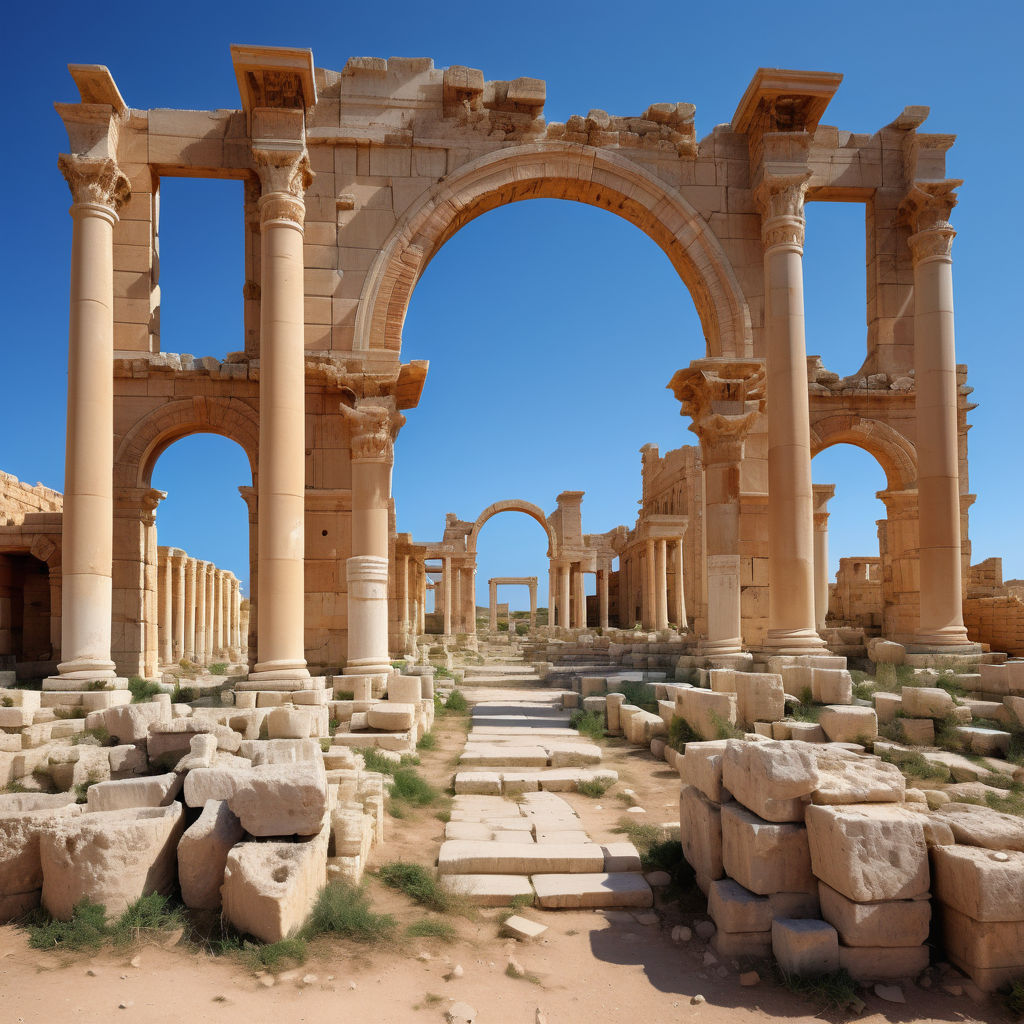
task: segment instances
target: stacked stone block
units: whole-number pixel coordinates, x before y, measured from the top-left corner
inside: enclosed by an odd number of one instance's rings
[[[334,743],[356,749],[373,747],[399,754],[414,753],[419,739],[432,728],[434,719],[433,674],[401,675],[379,674],[334,676],[334,699],[326,702],[330,717],[335,722]]]

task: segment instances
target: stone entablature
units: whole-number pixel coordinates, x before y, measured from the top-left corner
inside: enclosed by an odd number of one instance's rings
[[[30,485],[9,474],[0,472],[0,524],[13,525],[22,523],[26,515],[38,513],[60,512],[63,508],[63,494],[40,483]]]

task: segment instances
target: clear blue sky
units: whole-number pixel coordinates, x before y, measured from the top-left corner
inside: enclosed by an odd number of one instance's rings
[[[349,56],[432,56],[437,66],[468,64],[490,79],[545,78],[549,121],[598,107],[617,114],[639,114],[651,101],[695,102],[698,138],[729,118],[758,65],[841,71],[846,76],[823,121],[856,131],[875,131],[912,103],[932,107],[925,130],[959,134],[947,166],[965,182],[954,217],[958,360],[967,363],[979,408],[970,416],[971,490],[979,495],[971,515],[974,561],[1000,554],[1007,577],[1024,576],[1024,547],[1014,524],[1023,498],[1018,439],[1021,262],[1019,182],[1024,153],[1014,118],[1021,87],[1022,8],[1018,3],[876,2],[769,8],[762,3],[567,3],[516,7],[399,3],[368,5],[311,2],[289,8],[263,2],[134,6],[102,17],[64,0],[39,7],[16,5],[5,14],[9,89],[4,111],[4,244],[0,252],[0,381],[0,469],[62,488],[70,198],[55,161],[68,142],[51,103],[77,99],[66,63],[106,63],[131,107],[238,107],[229,42],[311,46],[318,65],[340,70]],[[584,489],[584,528],[594,533],[634,520],[639,489],[639,447],[649,441],[668,449],[695,441],[665,385],[675,370],[704,353],[694,305],[661,251],[639,231],[609,214],[568,202],[534,201],[491,212],[458,232],[431,264],[412,297],[402,356],[432,361],[421,405],[410,413],[397,447],[395,486],[400,529],[424,540],[439,537],[448,510],[470,519],[497,498],[523,497],[550,512],[561,489]],[[238,182],[164,182],[161,274],[164,349],[219,356],[241,348],[241,194]],[[242,452],[223,438],[197,437],[177,443],[158,462],[153,483],[170,493],[159,514],[160,539],[247,576],[246,512],[235,488],[250,481]],[[805,263],[808,349],[841,374],[858,369],[865,351],[863,213],[860,207],[811,205]],[[882,472],[866,453],[841,445],[814,459],[814,479],[838,484],[832,507],[831,557],[876,553]],[[478,597],[483,604],[489,575],[539,575],[545,602],[544,536],[532,519],[508,513],[493,519],[481,534]],[[524,606],[526,593],[509,589],[514,605]]]

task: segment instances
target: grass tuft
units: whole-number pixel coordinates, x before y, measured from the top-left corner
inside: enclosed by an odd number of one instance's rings
[[[394,916],[373,912],[366,889],[342,882],[332,882],[322,889],[306,924],[300,933],[300,939],[309,940],[322,935],[341,936],[361,943],[378,943],[391,938],[397,926]]]
[[[578,710],[570,715],[570,725],[581,734],[595,741],[602,739],[605,734],[605,721],[603,712]]]
[[[176,681],[171,696],[171,704],[185,703],[189,703],[198,699],[199,694],[197,688],[188,686],[183,687]]]
[[[378,876],[384,884],[401,892],[415,902],[431,910],[441,913],[451,912],[458,907],[459,901],[456,895],[444,889],[432,871],[424,866],[408,862],[394,861],[382,865],[378,872]]]
[[[597,778],[578,781],[576,784],[576,791],[585,796],[593,798],[598,798],[604,795],[614,782],[608,778],[599,777]]]
[[[701,742],[701,737],[683,717],[675,716],[671,719],[668,730],[667,744],[681,754],[685,751],[686,744],[690,742]]]
[[[106,907],[83,898],[74,906],[70,920],[65,922],[51,918],[43,911],[36,911],[26,919],[25,926],[28,932],[30,947],[37,949],[62,949],[76,951],[100,948],[109,943],[118,946],[130,945],[147,936],[184,928],[185,920],[182,910],[158,892],[142,897],[129,906],[118,918],[108,924]]]
[[[1024,1017],[1024,977],[1011,980],[1003,991],[1004,1002],[1008,1010],[1016,1017]]]
[[[148,701],[154,696],[162,691],[160,685],[136,675],[129,678],[128,688],[132,696],[132,703],[139,703]]]
[[[439,790],[424,779],[411,767],[398,767],[393,774],[393,780],[390,787],[390,794],[393,800],[399,800],[417,806],[427,806],[437,801],[441,795]]]
[[[104,727],[101,726],[90,729],[85,729],[75,734],[71,738],[72,745],[86,744],[91,745],[106,746],[110,744],[110,732]]]
[[[453,689],[444,703],[444,709],[448,712],[461,713],[467,713],[469,710],[469,704],[463,693],[457,689]]]
[[[426,732],[420,739],[417,744],[417,750],[434,750],[437,746],[437,738],[433,732]]]
[[[406,934],[410,937],[419,938],[434,938],[447,943],[454,942],[458,937],[457,929],[450,922],[435,918],[424,918],[409,925],[406,930]]]
[[[822,1006],[832,1009],[844,1009],[857,999],[855,982],[845,969],[816,976],[800,976],[780,971],[782,984],[793,993],[810,999]]]

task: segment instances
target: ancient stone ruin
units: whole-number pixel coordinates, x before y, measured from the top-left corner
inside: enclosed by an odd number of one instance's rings
[[[911,106],[871,133],[823,123],[840,74],[759,69],[727,122],[698,140],[692,104],[658,102],[627,116],[596,110],[548,123],[542,80],[485,81],[481,71],[418,59],[351,58],[339,72],[315,67],[310,50],[232,46],[239,110],[134,110],[103,65],[71,65],[80,100],[56,104],[70,140],[59,162],[72,193],[67,473],[64,494],[0,475],[0,886],[0,920],[39,906],[62,919],[85,897],[116,913],[150,891],[178,892],[188,909],[220,912],[238,932],[271,943],[296,932],[327,883],[358,880],[386,837],[386,777],[366,766],[412,755],[435,721],[435,675],[471,689],[476,703],[435,868],[446,886],[485,906],[651,908],[663,898],[632,844],[589,835],[569,797],[619,782],[579,723],[647,750],[680,774],[678,842],[706,898],[714,949],[723,960],[775,959],[791,975],[845,971],[862,983],[906,980],[945,960],[987,992],[1024,975],[1024,829],[1017,792],[1024,781],[1024,660],[1024,604],[996,561],[970,566],[966,368],[954,360],[951,217],[959,184],[944,169],[953,136],[923,132],[928,108]],[[694,297],[706,351],[657,387],[669,387],[696,442],[665,452],[643,444],[637,520],[601,534],[584,533],[583,491],[562,491],[553,511],[500,495],[473,520],[449,513],[438,541],[402,534],[391,490],[394,444],[427,379],[427,362],[402,362],[402,325],[415,284],[432,255],[467,222],[500,205],[535,197],[568,199],[616,212],[660,245]],[[162,179],[179,175],[244,181],[244,336],[225,360],[168,351],[160,331],[159,198]],[[240,443],[251,464],[249,598],[234,574],[156,541],[161,493],[150,485],[155,460],[173,441],[203,431]],[[867,352],[858,374],[840,379],[805,349],[802,286],[806,202],[861,202],[866,210]],[[811,457],[840,442],[868,450],[887,475],[879,556],[844,558],[835,584],[828,580],[828,502],[835,488],[811,485]],[[487,612],[476,608],[477,539],[487,520],[505,511],[531,515],[548,535],[548,607],[538,609],[537,577],[492,577]],[[528,586],[529,617],[499,619],[498,586]],[[486,692],[513,683],[528,690],[521,699]]]

